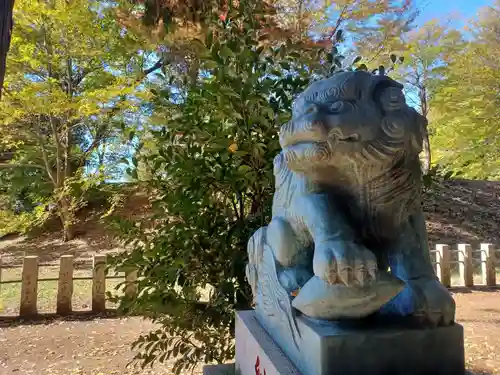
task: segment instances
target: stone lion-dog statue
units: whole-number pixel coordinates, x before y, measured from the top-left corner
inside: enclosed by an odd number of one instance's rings
[[[282,126],[280,132],[281,151],[274,159],[275,192],[273,201],[271,222],[253,235],[248,244],[249,263],[246,270],[257,311],[261,310],[269,316],[286,315],[293,332],[293,315],[298,311],[312,318],[328,320],[357,319],[378,313],[407,317],[436,326],[453,324],[455,314],[455,303],[449,292],[437,279],[430,259],[426,229],[421,203],[422,174],[419,157],[427,120],[406,103],[402,85],[388,77],[357,71],[338,73],[329,78],[313,82],[295,101],[291,120]]]

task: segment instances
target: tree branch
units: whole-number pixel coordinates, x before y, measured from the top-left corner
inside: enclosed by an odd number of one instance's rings
[[[160,58],[154,65],[149,68],[144,70],[141,77],[139,78],[141,79],[145,78],[148,75],[158,69],[162,67],[164,63],[164,59],[162,58]]]
[[[58,185],[62,182],[61,175],[61,147],[59,135],[57,131],[57,129],[52,119],[52,115],[51,117],[50,113],[48,117],[51,128],[54,139],[56,150],[56,169],[57,167],[56,173],[55,182],[58,187],[60,186]]]
[[[19,168],[30,168],[41,169],[45,169],[45,166],[34,164],[25,164],[5,163],[0,163],[0,169]]]
[[[35,120],[37,132],[36,133],[38,141],[42,154],[42,158],[44,162],[46,172],[50,179],[53,183],[56,187],[57,185],[56,181],[52,172],[52,169],[48,160],[48,158],[46,150],[44,144],[43,139],[39,125],[40,124],[36,121]]]
[[[344,19],[344,16],[348,8],[348,7],[347,3],[342,9],[337,19],[336,23],[329,36],[329,39],[332,39],[336,34],[341,24]]]
[[[97,130],[93,141],[87,149],[83,153],[80,159],[79,166],[83,166],[83,165],[89,156],[109,134],[109,130],[100,132],[101,129]],[[103,122],[108,123],[115,114],[120,110],[119,103],[108,112],[107,117]],[[123,97],[120,101],[124,101]]]

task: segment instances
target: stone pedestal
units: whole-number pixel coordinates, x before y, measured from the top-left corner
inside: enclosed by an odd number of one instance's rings
[[[275,374],[288,375],[297,374],[312,375],[461,375],[465,373],[463,337],[463,327],[457,324],[451,326],[432,329],[411,329],[394,326],[381,328],[377,326],[347,327],[332,323],[321,323],[299,316],[297,322],[300,337],[294,343],[287,334],[279,335],[280,327],[264,327],[253,310],[237,312],[236,333],[236,371],[243,375],[271,375]]]

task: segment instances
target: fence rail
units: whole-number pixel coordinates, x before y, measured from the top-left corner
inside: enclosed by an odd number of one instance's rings
[[[481,285],[492,287],[497,286],[497,267],[499,264],[500,257],[497,257],[495,245],[487,243],[481,243],[479,249],[473,249],[470,244],[458,244],[457,249],[451,249],[450,245],[442,244],[437,244],[435,250],[430,250],[431,256],[434,254],[433,262],[436,267],[436,273],[442,284],[447,287],[457,286],[452,283],[452,265],[458,264],[458,273],[459,279],[463,286],[468,287],[475,287],[474,277],[476,266],[480,264]],[[479,253],[479,257],[475,256]]]
[[[38,282],[57,281],[56,312],[59,315],[68,315],[72,313],[73,286],[74,280],[88,280],[92,281],[92,289],[91,306],[92,312],[98,313],[106,311],[106,279],[123,279],[125,282],[124,294],[133,299],[137,292],[136,282],[138,273],[132,270],[127,272],[122,276],[116,275],[106,275],[106,255],[96,255],[93,257],[92,272],[92,276],[87,277],[77,276],[73,276],[75,263],[73,255],[63,255],[60,259],[58,277],[43,278],[39,278],[39,271],[40,265],[38,256],[25,256],[23,260],[22,271],[22,277],[18,280],[2,280],[2,260],[0,256],[0,289],[3,284],[8,284],[21,283],[21,292],[19,310],[19,316],[24,318],[36,316],[38,313],[37,305],[38,293]]]
[[[56,313],[60,315],[68,315],[72,313],[73,284],[75,280],[92,280],[91,310],[96,313],[104,312],[106,308],[106,279],[124,279],[125,283],[124,292],[128,297],[133,298],[137,293],[137,272],[132,270],[121,276],[106,275],[106,255],[94,255],[92,269],[92,276],[86,277],[73,276],[75,263],[73,255],[64,255],[60,258],[58,278],[39,278],[39,258],[35,256],[24,256],[21,280],[8,280],[2,281],[2,260],[0,256],[0,287],[4,284],[21,283],[21,293],[19,313],[19,317],[30,317],[38,314],[37,306],[38,282],[57,281]],[[436,273],[442,284],[448,288],[458,286],[452,282],[457,279],[452,277],[452,266],[458,265],[458,277],[460,284],[466,287],[475,287],[474,271],[478,270],[481,276],[482,285],[490,287],[497,286],[497,268],[498,263],[494,245],[490,244],[481,244],[479,249],[474,249],[468,244],[459,244],[456,250],[445,244],[437,244],[435,248],[430,251],[431,258],[436,268]]]

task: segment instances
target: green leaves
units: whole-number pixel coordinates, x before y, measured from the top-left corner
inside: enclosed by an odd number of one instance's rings
[[[500,147],[497,134],[499,114],[498,110],[499,64],[499,45],[495,29],[500,12],[498,7],[490,7],[487,12],[470,21],[470,30],[476,30],[464,41],[460,32],[434,21],[429,22],[411,34],[408,43],[408,48],[399,60],[401,65],[396,72],[406,83],[407,96],[415,101],[417,108],[429,117],[429,131],[432,148],[433,162],[446,173],[459,174],[465,178],[495,179],[500,176],[499,152]]]
[[[234,55],[233,51],[225,44],[224,44],[219,52],[219,56],[220,56],[224,59],[228,59],[229,57],[233,57]]]
[[[252,233],[265,222],[269,220],[273,190],[273,159],[279,150],[277,130],[290,116],[292,98],[309,83],[309,72],[299,63],[301,48],[290,41],[273,45],[258,45],[257,41],[266,25],[256,18],[258,13],[252,4],[242,1],[238,11],[222,24],[218,21],[210,26],[205,43],[210,52],[197,55],[200,65],[199,80],[188,81],[178,102],[158,102],[153,116],[161,121],[163,129],[153,133],[153,146],[148,153],[131,160],[134,165],[146,164],[152,176],[149,183],[156,192],[154,202],[155,220],[139,224],[149,228],[131,254],[115,260],[122,266],[135,266],[144,277],[139,286],[139,298],[134,301],[121,300],[121,308],[129,312],[140,313],[157,318],[162,324],[162,331],[174,334],[180,340],[156,344],[164,341],[157,335],[145,336],[138,345],[145,351],[140,359],[144,363],[184,353],[176,362],[175,372],[200,361],[226,361],[234,356],[233,340],[234,309],[250,307],[250,291],[245,278],[246,244]],[[121,223],[124,238],[129,238],[130,225]],[[200,51],[200,41],[192,41]],[[196,336],[196,345],[189,339]],[[133,174],[135,169],[131,167],[128,173]]]
[[[40,195],[35,203],[41,203],[45,199],[56,202],[64,229],[69,228],[73,224],[75,212],[84,204],[80,192],[86,189],[95,174],[102,178],[118,171],[121,177],[123,173],[116,163],[126,152],[121,142],[136,140],[136,135],[125,126],[124,113],[130,118],[139,111],[138,101],[151,95],[135,89],[142,76],[141,56],[136,53],[139,46],[112,17],[114,10],[110,7],[103,7],[96,1],[77,0],[69,2],[34,2],[26,0],[18,0],[16,4],[12,44],[8,59],[9,68],[6,82],[9,92],[0,103],[0,131],[3,137],[1,143],[8,142],[25,163],[38,166],[37,173],[27,173],[24,179],[24,188]],[[74,181],[82,166],[86,167],[87,175]],[[72,237],[68,231],[66,238]]]

